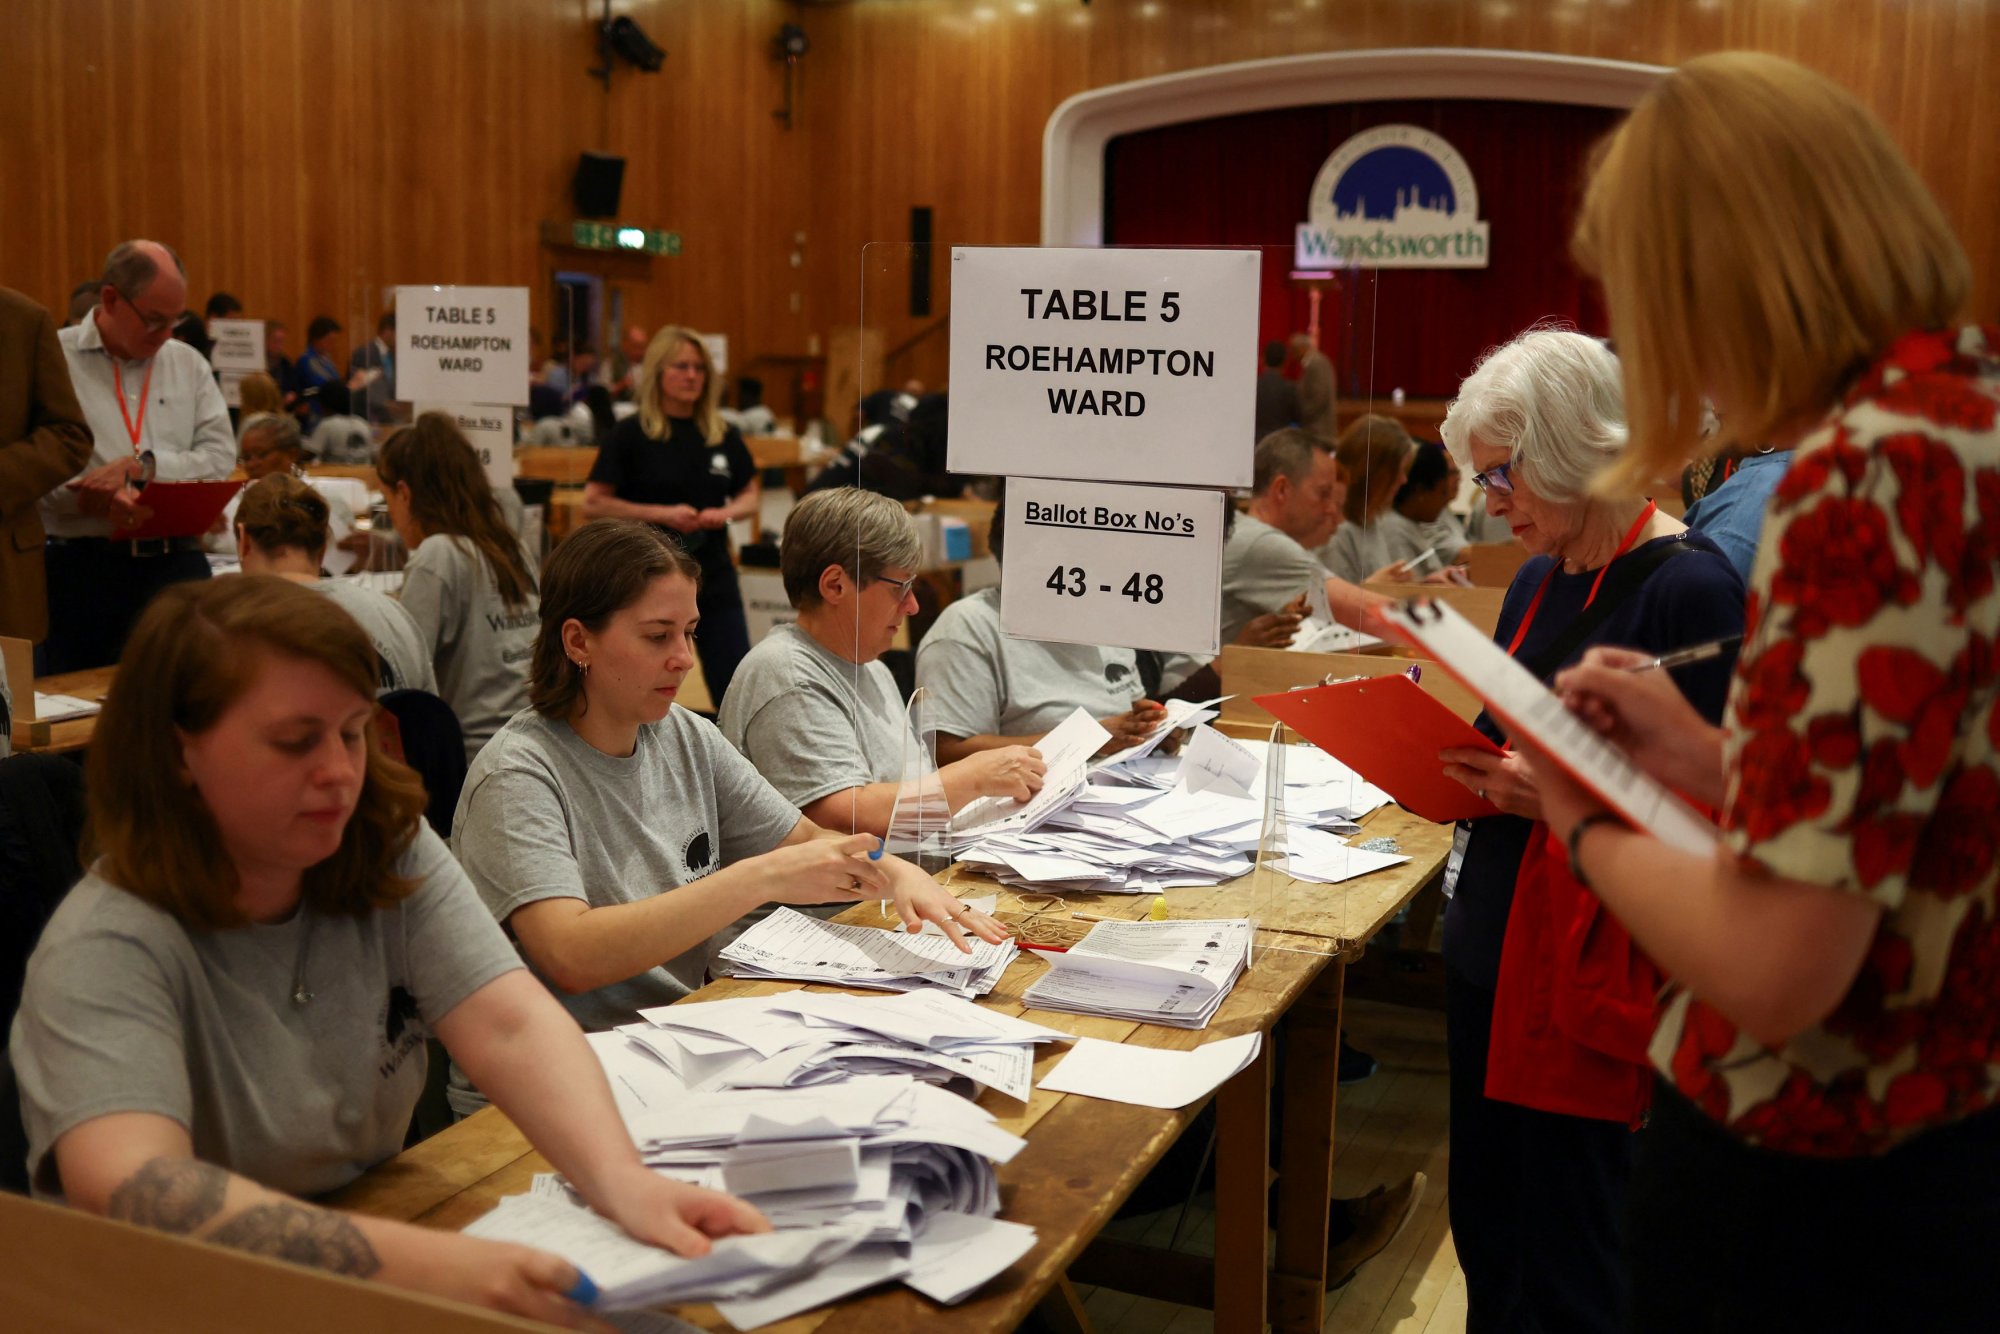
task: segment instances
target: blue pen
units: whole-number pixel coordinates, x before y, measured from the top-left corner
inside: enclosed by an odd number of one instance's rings
[[[586,1308],[594,1305],[600,1294],[598,1287],[586,1273],[578,1269],[576,1282],[564,1295],[566,1299]]]

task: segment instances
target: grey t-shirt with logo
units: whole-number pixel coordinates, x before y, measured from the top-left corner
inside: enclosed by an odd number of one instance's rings
[[[412,616],[397,601],[370,587],[340,579],[322,579],[310,585],[345,609],[359,623],[372,642],[383,665],[381,693],[397,689],[415,689],[437,694],[439,689],[431,654]]]
[[[10,1045],[30,1147],[29,1165],[38,1194],[59,1193],[52,1145],[73,1127],[106,1114],[141,1111],[166,1116],[187,1128],[197,1157],[279,1190],[309,1196],[339,1188],[401,1149],[427,1071],[424,1041],[437,1021],[485,983],[519,966],[519,960],[435,832],[421,823],[415,841],[395,869],[420,887],[395,905],[354,918],[301,911],[284,923],[199,932],[97,875],[88,874],[58,907],[31,959]],[[294,1002],[299,985],[311,1000]]]
[[[470,767],[453,824],[453,847],[494,919],[502,922],[525,905],[548,898],[577,898],[596,908],[640,901],[699,879],[721,867],[774,849],[798,823],[801,814],[705,720],[675,705],[663,721],[640,727],[634,754],[617,758],[597,750],[563,723],[524,709],[499,730]],[[697,947],[625,980],[581,994],[556,994],[587,1031],[633,1022],[638,1008],[669,1004],[703,985],[707,950]]]
[[[883,663],[856,664],[823,647],[795,623],[775,626],[739,664],[717,720],[722,733],[787,800],[801,808],[827,795],[874,782],[893,782],[904,778],[905,753],[916,744],[894,679]]]
[[[916,663],[917,683],[928,695],[928,718],[940,733],[958,737],[979,735],[1044,736],[1080,706],[1097,719],[1127,712],[1144,691],[1132,649],[1012,638],[1000,630],[999,590],[989,588],[956,601],[945,609],[919,646]]]
[[[527,705],[529,667],[539,626],[539,597],[531,591],[524,603],[510,607],[504,602],[490,565],[471,540],[458,535],[432,534],[408,557],[401,600],[433,655],[440,694],[457,714],[469,761],[504,722]],[[535,565],[527,560],[532,577]]]

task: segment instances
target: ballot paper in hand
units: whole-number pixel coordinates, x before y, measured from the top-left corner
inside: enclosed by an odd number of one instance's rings
[[[1255,1032],[1210,1042],[1189,1051],[1153,1048],[1083,1038],[1039,1085],[1043,1089],[1156,1108],[1177,1109],[1207,1097],[1223,1083],[1250,1065],[1261,1049],[1262,1033]]]
[[[1051,968],[1022,997],[1030,1007],[1066,1012],[1096,1014],[1186,1028],[1205,1028],[1248,963],[1255,928],[1248,919],[1098,922],[1084,939],[1061,954],[1047,955]]]
[[[1233,695],[1200,702],[1169,700],[1164,704],[1165,717],[1143,740],[1095,762],[1092,766],[1093,773],[1120,768],[1149,757],[1175,732],[1210,720],[1218,716],[1217,707]]]
[[[1026,802],[992,796],[979,798],[960,810],[952,822],[951,837],[956,843],[970,842],[993,834],[1029,831],[1070,800],[1087,779],[1092,756],[1112,738],[1110,733],[1081,707],[1035,743],[1046,767],[1043,788]]]

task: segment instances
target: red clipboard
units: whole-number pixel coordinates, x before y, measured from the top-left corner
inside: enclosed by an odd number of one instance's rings
[[[140,503],[152,511],[152,517],[135,529],[113,529],[112,538],[120,541],[188,537],[197,537],[206,534],[244,483],[239,481],[155,482],[146,486],[140,497]]]
[[[1436,755],[1446,748],[1469,747],[1500,756],[1505,752],[1401,672],[1253,698],[1269,713],[1379,787],[1411,813],[1442,824],[1500,813],[1496,807],[1444,773]]]

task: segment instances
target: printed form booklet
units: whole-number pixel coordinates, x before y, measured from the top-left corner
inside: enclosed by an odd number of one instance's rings
[[[1101,922],[1065,953],[1046,955],[1051,968],[1022,997],[1029,1007],[1061,1012],[1095,1014],[1192,1029],[1205,1028],[1248,963],[1255,928],[1249,919]]]

